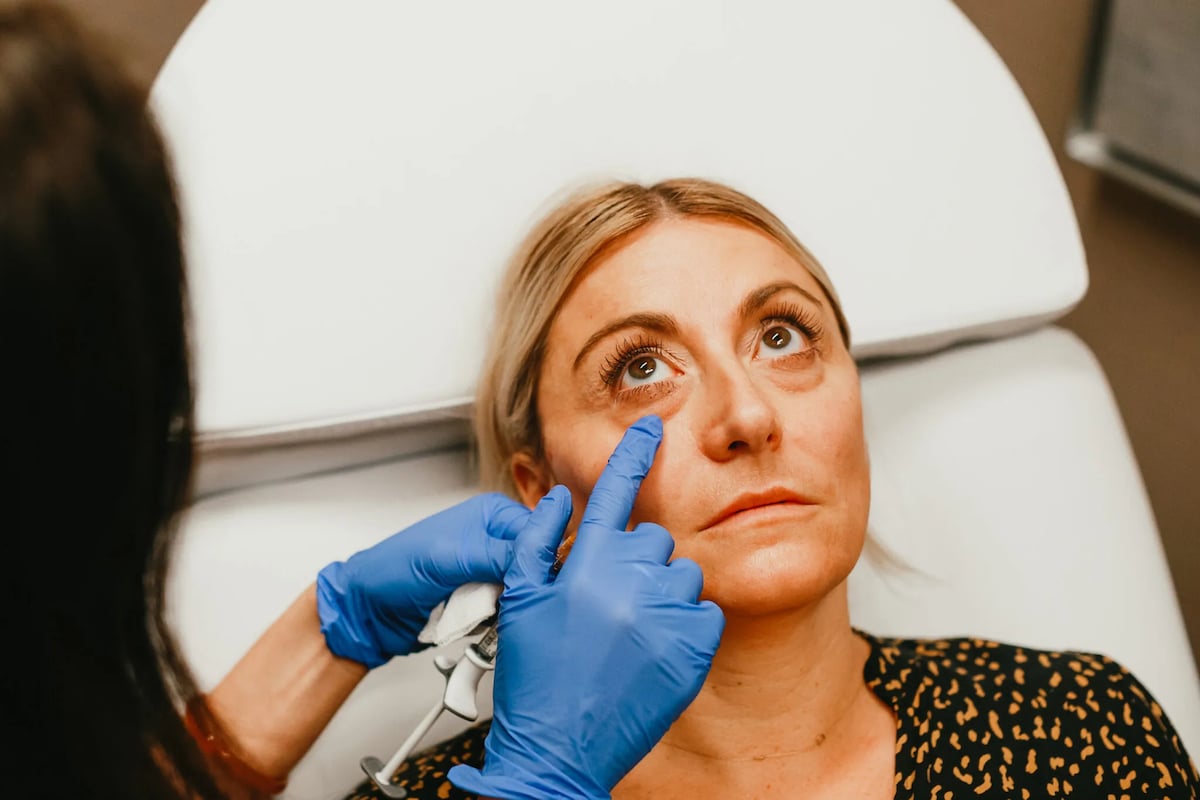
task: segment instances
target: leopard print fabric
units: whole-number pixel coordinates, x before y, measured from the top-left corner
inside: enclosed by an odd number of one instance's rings
[[[863,671],[866,684],[894,710],[897,718],[895,792],[896,800],[964,800],[968,798],[1063,798],[1196,800],[1200,778],[1172,725],[1156,701],[1131,673],[1108,657],[1076,652],[1046,652],[977,639],[914,640],[884,639],[861,633],[873,648]],[[457,762],[482,766],[486,722],[411,759],[401,767],[392,781],[406,787],[413,799],[467,800],[476,797],[452,787],[445,774]],[[351,795],[352,800],[384,800],[368,782]]]
[[[1127,800],[1134,798],[1196,799],[1200,779],[1178,736],[1160,706],[1132,674],[1108,657],[1074,652],[1045,652],[975,639],[926,641],[870,639],[874,651],[863,672],[869,687],[895,710],[897,717],[896,798],[1028,798],[1067,797]]]

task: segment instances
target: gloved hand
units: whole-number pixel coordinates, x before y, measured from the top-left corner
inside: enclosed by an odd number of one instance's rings
[[[416,641],[433,608],[462,584],[472,582],[500,583],[512,558],[514,538],[529,518],[531,511],[500,493],[479,495],[417,523],[343,562],[333,562],[322,569],[317,578],[318,610],[322,629],[331,652],[373,668],[394,657],[424,648]]]
[[[500,602],[499,639],[494,688],[495,714],[485,745],[485,767],[454,766],[448,777],[465,791],[510,800],[561,798],[609,798],[612,787],[649,752],[701,689],[724,628],[724,614],[711,601],[697,602],[703,581],[698,565],[687,559],[666,562],[675,547],[671,535],[659,525],[645,522],[625,532],[636,494],[662,439],[662,422],[653,416],[635,422],[617,447],[589,498],[572,552],[556,578],[551,574],[558,544],[572,512],[570,493],[558,485],[541,500],[519,536]]]

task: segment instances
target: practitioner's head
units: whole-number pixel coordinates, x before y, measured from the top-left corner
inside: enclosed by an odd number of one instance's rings
[[[172,704],[193,689],[163,622],[163,591],[172,517],[185,500],[191,467],[192,400],[185,326],[185,288],[177,206],[162,141],[146,111],[146,96],[68,16],[44,2],[0,9],[0,343],[5,380],[0,402],[0,455],[7,564],[5,626],[11,651],[4,674],[4,722],[21,748],[13,762],[41,785],[93,796],[168,796],[183,779],[192,785],[191,797],[213,797],[215,789]]]

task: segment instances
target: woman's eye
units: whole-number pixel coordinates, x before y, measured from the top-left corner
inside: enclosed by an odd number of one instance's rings
[[[769,358],[776,358],[804,351],[809,346],[804,334],[789,325],[775,324],[765,330],[761,337],[758,355]]]
[[[628,362],[621,376],[622,388],[628,388],[653,384],[670,377],[672,371],[662,358],[648,354],[643,354],[634,357]]]

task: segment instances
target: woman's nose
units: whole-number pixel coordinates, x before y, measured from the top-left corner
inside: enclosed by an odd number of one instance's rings
[[[778,411],[770,396],[754,380],[741,363],[710,372],[705,376],[701,401],[703,406],[697,420],[699,428],[697,437],[707,456],[717,461],[729,460],[742,453],[755,453],[777,448],[781,439],[780,422]]]

